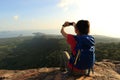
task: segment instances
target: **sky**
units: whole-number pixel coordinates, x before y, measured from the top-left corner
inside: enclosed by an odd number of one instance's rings
[[[90,22],[90,34],[95,35],[102,35],[114,37],[119,37],[120,39],[120,8],[120,0],[0,0],[0,31],[6,31],[25,30],[57,30],[58,32],[58,34],[60,34],[59,30],[61,29],[62,25],[65,21],[73,22],[77,22],[77,21],[82,19],[91,21]],[[73,33],[74,35],[74,29],[71,25],[70,27],[66,28],[66,31],[69,33]]]

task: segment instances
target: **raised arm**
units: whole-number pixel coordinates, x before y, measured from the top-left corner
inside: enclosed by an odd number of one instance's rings
[[[64,27],[67,27],[71,25],[71,23],[69,22],[65,22],[62,27],[61,29],[61,33],[66,39],[67,37],[68,32],[67,34],[64,29],[66,28]],[[72,26],[75,26],[75,22],[72,22]]]
[[[65,22],[62,26],[61,30],[61,34],[66,38],[67,38],[67,34],[64,29],[65,29],[65,27],[69,26],[69,22]]]
[[[64,29],[66,27],[62,27],[61,30],[61,34],[66,38],[67,38],[67,34]]]

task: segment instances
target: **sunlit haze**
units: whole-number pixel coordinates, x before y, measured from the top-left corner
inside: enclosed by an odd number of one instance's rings
[[[90,21],[91,33],[93,35],[103,35],[107,36],[118,37],[120,38],[120,8],[120,0],[1,0],[0,3],[0,31],[6,31],[25,30],[56,30],[59,32],[56,34],[60,34],[60,29],[62,25],[65,21],[76,22],[81,19],[85,19]],[[72,26],[68,28],[66,28],[66,31],[69,33],[73,33],[74,31]],[[53,33],[54,35],[54,32]]]

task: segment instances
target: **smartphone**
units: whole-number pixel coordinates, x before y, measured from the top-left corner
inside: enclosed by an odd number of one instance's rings
[[[69,23],[69,25],[73,25],[73,23]]]
[[[69,26],[74,24],[71,22],[70,21]],[[62,26],[64,26],[63,24]]]

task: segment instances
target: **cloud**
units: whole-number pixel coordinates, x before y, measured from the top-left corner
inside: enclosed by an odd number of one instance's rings
[[[16,15],[12,17],[14,18],[13,19],[16,21],[20,18],[18,17],[20,16]]]
[[[58,2],[58,7],[65,9],[63,10],[67,10],[71,7],[70,6],[76,5],[76,3],[80,0],[60,0],[59,4]]]

